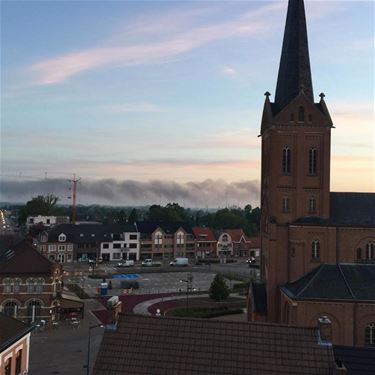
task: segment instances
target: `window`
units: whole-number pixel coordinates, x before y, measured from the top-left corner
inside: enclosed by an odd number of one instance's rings
[[[19,293],[20,291],[20,289],[21,279],[17,278],[13,280],[13,293]]]
[[[4,288],[4,293],[12,293],[12,290],[11,279],[6,278],[3,280]]]
[[[56,251],[56,245],[50,245],[49,244],[48,249],[50,252],[55,251]]]
[[[309,151],[309,175],[316,175],[317,173],[317,151],[315,148],[311,148]]]
[[[113,253],[112,258],[113,256],[114,261],[115,260],[121,259],[121,253]]]
[[[366,244],[366,259],[369,260],[374,260],[375,258],[375,247],[374,243],[370,242]]]
[[[362,249],[361,248],[357,248],[357,260],[361,260],[362,258]]]
[[[222,237],[222,241],[225,242],[229,241],[228,240],[228,235],[224,234]]]
[[[177,243],[178,245],[182,245],[184,242],[184,234],[180,232],[178,233],[177,234]]]
[[[137,240],[137,235],[135,234],[130,234],[129,237],[130,240]]]
[[[287,197],[283,197],[282,200],[282,212],[286,213],[289,212],[289,198]]]
[[[283,174],[285,175],[289,175],[291,170],[291,151],[289,147],[287,146],[283,149],[282,166]]]
[[[313,197],[312,196],[309,200],[309,213],[315,213],[316,211],[316,199]]]
[[[50,219],[46,219],[46,224],[50,224]]]
[[[58,238],[58,241],[61,242],[65,242],[66,241],[66,237],[65,234],[61,233]]]
[[[30,278],[26,280],[27,288],[27,292],[29,293],[33,293],[35,289],[34,287],[35,281],[34,279]]]
[[[120,249],[121,248],[121,244],[119,243],[114,243],[113,246],[114,249]]]
[[[134,248],[132,249],[137,248],[137,244],[135,243],[130,243],[129,246],[129,248]]]
[[[374,346],[375,348],[375,323],[371,323],[367,325],[365,329],[365,345],[368,346]]]
[[[320,242],[317,240],[316,240],[312,242],[312,259],[317,260],[321,259],[320,258]]]
[[[103,243],[103,249],[108,249],[109,247],[109,243]]]
[[[41,316],[41,305],[40,301],[34,300],[33,300],[29,302],[27,306],[27,312],[29,319],[30,317],[31,322],[34,322],[37,317]]]
[[[61,251],[65,251],[65,245],[58,245],[58,250]]]
[[[17,309],[18,307],[17,302],[13,301],[7,301],[3,306],[3,310],[4,314],[10,317],[16,317],[17,315]]]
[[[44,288],[44,279],[42,278],[38,278],[40,279],[37,279],[36,283],[35,290],[37,293],[42,293]]]
[[[22,362],[22,349],[21,349],[17,352],[16,357],[15,373],[17,374],[21,374]]]
[[[4,371],[4,375],[11,375],[11,365],[12,357],[10,357],[10,359],[9,357],[5,363]]]
[[[305,120],[305,111],[304,107],[300,106],[299,108],[298,115],[298,121],[300,122],[304,122]]]

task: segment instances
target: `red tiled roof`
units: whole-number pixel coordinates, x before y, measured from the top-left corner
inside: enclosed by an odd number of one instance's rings
[[[193,233],[197,240],[206,241],[214,241],[216,242],[215,236],[213,232],[210,228],[202,227],[193,227],[192,229]]]
[[[251,243],[250,247],[255,249],[260,248],[261,248],[261,237],[259,236],[257,237],[251,237],[248,239],[252,242]]]
[[[223,232],[229,234],[233,242],[240,242],[242,235],[247,243],[251,241],[249,237],[244,233],[242,229],[228,229],[223,231]]]
[[[27,241],[23,241],[12,248],[13,252],[12,256],[5,259],[0,262],[0,274],[6,275],[15,274],[19,275],[22,274],[41,274],[52,273],[55,266],[56,265],[41,254]]]
[[[232,322],[198,319],[142,316],[129,314],[120,314],[117,331],[105,331],[93,371],[93,375],[150,375],[169,374],[190,375],[199,374],[203,375],[294,374],[332,374],[335,367],[332,347],[319,345],[316,329],[272,324]]]

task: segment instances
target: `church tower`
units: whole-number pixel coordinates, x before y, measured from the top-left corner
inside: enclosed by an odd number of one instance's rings
[[[289,261],[290,253],[288,239],[288,226],[300,218],[311,216],[328,219],[330,214],[330,150],[332,122],[324,100],[324,94],[320,94],[320,101],[315,103],[314,98],[309,56],[307,31],[304,4],[303,0],[289,0],[283,43],[274,102],[271,102],[271,94],[266,92],[261,126],[262,148],[261,193],[261,226],[262,248],[261,275],[267,286],[268,306],[268,320],[277,321],[277,301],[276,290],[278,285],[289,281]]]

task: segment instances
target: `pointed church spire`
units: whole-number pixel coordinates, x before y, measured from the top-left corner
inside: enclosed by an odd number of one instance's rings
[[[275,98],[275,105],[278,112],[282,109],[303,90],[304,94],[313,102],[314,101],[310,66],[306,22],[304,4],[303,0],[289,0],[286,24],[285,29],[280,63]]]

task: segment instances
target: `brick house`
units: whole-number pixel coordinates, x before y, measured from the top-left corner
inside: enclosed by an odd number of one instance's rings
[[[150,258],[167,259],[172,259],[176,257],[186,257],[195,258],[195,238],[191,227],[189,224],[180,222],[163,222],[137,221],[136,224],[137,229],[140,234],[140,251],[142,259]]]
[[[323,94],[320,94],[320,101],[315,104],[311,77],[304,5],[302,0],[290,0],[289,4],[275,97],[273,104],[267,91],[261,125],[262,149],[261,212],[261,280],[250,288],[249,305],[251,318],[272,322],[294,324],[306,326],[313,324],[317,316],[328,316],[332,323],[334,345],[375,345],[375,294],[359,292],[358,288],[375,291],[375,193],[330,193],[330,163],[332,122]],[[358,271],[367,272],[361,276]]]
[[[10,317],[0,312],[0,374],[9,375],[27,374],[29,369],[30,332],[33,328],[16,319]]]
[[[192,230],[196,240],[196,256],[203,259],[208,258],[216,257],[217,241],[214,233],[210,228],[204,227],[193,227]]]
[[[13,317],[28,323],[38,320],[56,319],[59,309],[60,302],[59,295],[61,290],[62,270],[60,265],[49,260],[42,255],[35,249],[31,243],[24,241],[15,245],[10,248],[4,246],[0,250],[0,311],[8,316]]]

